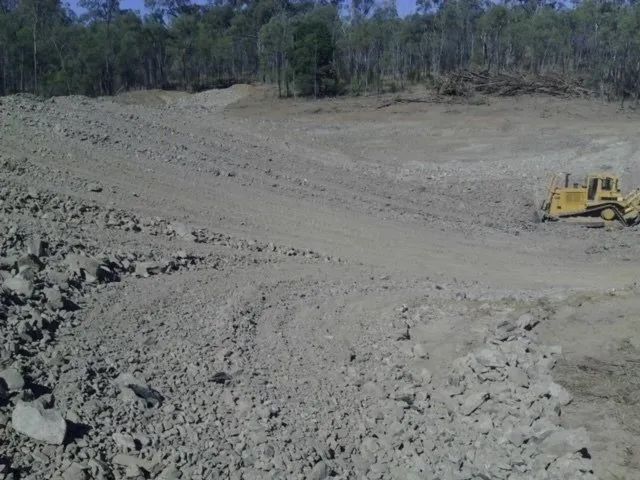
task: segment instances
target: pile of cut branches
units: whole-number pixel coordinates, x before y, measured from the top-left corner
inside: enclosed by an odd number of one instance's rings
[[[544,94],[565,97],[579,97],[592,95],[592,91],[583,87],[580,83],[558,75],[530,75],[499,73],[477,72],[465,70],[444,75],[438,85],[438,93],[442,95],[459,96],[467,96],[475,92],[501,96],[512,96],[526,94]]]

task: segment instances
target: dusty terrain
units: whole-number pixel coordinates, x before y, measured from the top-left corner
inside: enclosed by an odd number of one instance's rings
[[[239,86],[192,95],[170,92],[134,92],[111,99],[59,98],[44,101],[26,96],[0,98],[0,407],[0,479],[216,478],[573,479],[631,479],[640,477],[640,299],[640,229],[590,229],[537,222],[537,207],[551,172],[613,169],[629,187],[640,184],[640,115],[592,101],[530,97],[449,101],[420,92],[400,96],[309,101],[276,99],[267,87]]]

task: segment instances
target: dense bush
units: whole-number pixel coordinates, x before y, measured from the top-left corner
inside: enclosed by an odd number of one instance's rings
[[[280,94],[331,95],[343,90],[357,94],[402,89],[408,83],[428,83],[442,73],[460,69],[514,70],[533,73],[554,73],[581,77],[589,87],[610,98],[638,97],[640,93],[640,3],[589,0],[567,8],[567,2],[547,3],[543,0],[524,0],[500,4],[483,0],[417,1],[418,13],[401,20],[390,0],[375,5],[371,0],[353,0],[350,6],[324,0],[219,0],[202,7],[183,0],[149,0],[146,16],[120,9],[119,0],[81,0],[85,13],[80,17],[65,8],[60,0],[0,0],[0,94],[25,91],[46,95],[71,94],[104,95],[132,88],[180,88],[194,90],[254,79],[278,84]]]

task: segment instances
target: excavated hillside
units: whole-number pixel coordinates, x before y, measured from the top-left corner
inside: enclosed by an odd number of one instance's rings
[[[640,183],[638,113],[595,102],[542,97],[443,99],[418,91],[397,96],[317,100],[277,99],[268,87],[237,85],[229,89],[190,94],[174,92],[132,92],[112,98],[63,97],[45,100],[23,95],[0,100],[0,479],[388,479],[631,479],[640,476],[640,352],[639,315],[640,233],[639,227],[592,229],[538,221],[538,207],[551,172],[609,170],[620,174],[628,189]]]

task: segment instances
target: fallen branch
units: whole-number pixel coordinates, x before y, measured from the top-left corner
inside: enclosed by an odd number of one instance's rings
[[[384,103],[375,108],[380,109],[385,108],[395,104],[402,103],[429,103],[430,101],[426,99],[420,98],[408,98],[396,97],[392,100]]]

